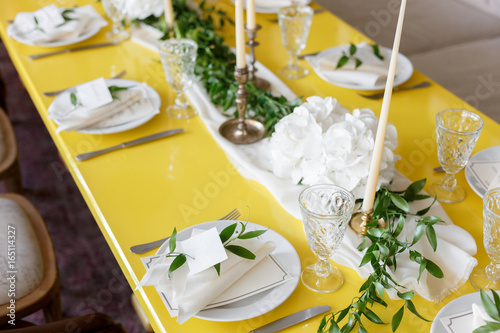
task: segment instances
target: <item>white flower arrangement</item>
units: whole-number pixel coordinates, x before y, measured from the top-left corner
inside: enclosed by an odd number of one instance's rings
[[[331,97],[323,98],[314,96],[307,99],[306,103],[296,108],[293,113],[281,119],[277,124],[268,145],[271,155],[271,169],[278,177],[290,179],[293,183],[306,185],[321,184],[334,184],[343,187],[352,192],[358,198],[363,196],[368,175],[377,127],[378,119],[370,109],[356,109],[351,113]],[[393,124],[389,123],[387,127],[378,181],[378,186],[387,185],[393,179],[395,170],[394,163],[399,157],[392,152],[397,148],[397,131]]]
[[[164,12],[165,0],[127,0],[125,6],[126,15],[130,20],[137,19],[141,20],[153,15],[156,17],[160,17]],[[201,15],[201,12],[197,3],[193,0],[187,0],[186,2],[187,6],[197,12]]]
[[[144,19],[152,15],[158,17],[162,15],[164,11],[164,0],[127,0],[125,6],[125,11],[129,19]]]

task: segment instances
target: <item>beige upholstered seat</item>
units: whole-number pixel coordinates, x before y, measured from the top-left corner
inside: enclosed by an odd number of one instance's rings
[[[0,240],[0,244],[7,244],[7,251],[0,251],[0,326],[7,323],[12,318],[8,316],[13,310],[16,321],[42,308],[46,321],[50,322],[62,318],[60,298],[60,292],[58,272],[56,259],[52,243],[44,222],[34,206],[25,197],[15,194],[0,194]]]
[[[22,186],[18,152],[15,134],[9,119],[2,109],[0,107],[0,181],[3,181],[7,192],[11,192],[22,193]]]

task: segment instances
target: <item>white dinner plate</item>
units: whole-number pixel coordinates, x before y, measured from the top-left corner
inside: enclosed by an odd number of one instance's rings
[[[460,297],[452,301],[443,307],[438,313],[434,319],[431,328],[430,333],[449,333],[445,327],[442,323],[440,319],[441,317],[445,317],[469,311],[472,311],[472,304],[475,303],[481,305],[480,291],[475,293],[467,294]],[[489,291],[485,292],[492,298],[492,293]]]
[[[137,120],[124,123],[110,127],[101,127],[96,125],[91,128],[76,130],[78,132],[88,134],[111,134],[126,131],[137,127],[152,119],[156,114],[148,115]],[[107,79],[106,82],[108,86],[128,87],[141,84],[140,82],[131,80],[121,79]],[[159,108],[161,104],[161,98],[155,90],[148,85],[144,85],[147,94],[149,99],[153,105],[154,108]],[[59,108],[68,103],[63,103],[64,98],[68,98],[69,91],[62,93],[56,97],[48,109],[49,115],[54,108]],[[60,123],[57,119],[53,119],[55,123],[59,125]]]
[[[500,170],[500,145],[495,147],[491,147],[478,152],[471,157],[465,168],[465,174],[467,181],[476,194],[482,198],[488,189],[489,185],[496,175]]]
[[[410,79],[414,70],[412,63],[407,57],[400,53],[399,52],[394,81],[394,86],[401,85]],[[379,90],[383,90],[385,87],[385,81],[377,84],[373,86],[334,81],[326,76],[320,71],[314,70],[319,77],[328,82],[341,87],[358,90],[372,91]],[[316,61],[322,56],[322,54],[330,56],[336,53],[341,53],[346,49],[346,45],[339,45],[341,46],[336,46],[323,51],[319,55],[314,56]],[[390,58],[392,53],[392,50],[386,47],[380,46],[380,50],[384,50],[385,55]]]
[[[301,270],[301,265],[299,257],[293,246],[284,237],[269,228],[259,239],[274,242],[276,246],[275,250],[271,253],[283,266],[291,275],[293,279],[281,285],[274,288],[236,302],[223,306],[200,311],[195,317],[201,319],[212,321],[225,322],[245,320],[259,316],[273,310],[285,301],[294,291],[298,283]],[[192,226],[177,233],[177,240],[186,240],[191,234],[191,229],[196,228],[206,230],[216,227],[219,232],[225,227],[238,221],[231,221],[222,220],[207,222]],[[254,223],[248,222],[247,231],[259,229],[259,230],[268,228]],[[168,246],[168,240],[158,249],[157,254],[167,250]]]
[[[257,1],[256,0],[255,11],[256,13],[271,14],[277,14],[280,8],[288,6],[292,4],[292,1],[280,0],[276,1],[270,0],[265,1],[259,0],[262,1],[262,5],[259,6],[259,2]],[[294,2],[300,5],[307,5],[313,0],[299,0]],[[244,6],[246,9],[246,2],[244,2]],[[235,0],[231,0],[233,4]],[[286,3],[288,4],[284,5],[282,5]]]
[[[49,42],[35,43],[29,39],[25,37],[22,33],[15,29],[10,24],[7,28],[7,33],[13,38],[20,43],[33,46],[33,45],[47,47],[57,47],[70,45],[75,44],[88,39],[92,37],[100,31],[107,23],[96,11],[91,20],[87,24],[82,32],[78,37],[70,39],[66,39],[58,41]],[[78,14],[78,8],[75,8],[75,14]],[[60,8],[61,12],[62,11],[68,8]]]

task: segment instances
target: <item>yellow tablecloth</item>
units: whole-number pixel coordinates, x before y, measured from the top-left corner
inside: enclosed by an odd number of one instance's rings
[[[53,50],[48,48],[22,45],[6,36],[7,20],[14,18],[18,11],[32,11],[50,3],[62,6],[91,4],[104,16],[102,6],[93,0],[23,1],[0,0],[0,35],[18,71],[66,165],[73,176],[133,290],[145,272],[139,256],[129,253],[130,246],[170,235],[174,225],[179,230],[201,222],[213,220],[238,207],[245,218],[250,207],[250,221],[272,228],[290,241],[300,256],[302,268],[316,261],[307,244],[301,223],[283,210],[265,188],[240,176],[197,116],[188,120],[174,120],[166,115],[163,108],[173,103],[174,94],[166,82],[157,54],[128,40],[117,46],[59,55],[33,61],[28,60],[28,55]],[[125,69],[127,73],[125,78],[145,82],[158,91],[162,100],[162,113],[143,126],[121,133],[105,135],[87,135],[73,132],[55,135],[56,124],[47,119],[47,109],[54,98],[43,97],[41,92],[63,88],[103,76],[109,77]],[[434,82],[430,88],[393,94],[389,119],[399,130],[399,146],[397,153],[402,157],[396,167],[412,181],[427,177],[429,185],[443,176],[431,170],[439,164],[436,153],[434,115],[444,108],[464,108],[478,112]],[[137,296],[156,332],[245,332],[286,315],[314,305],[328,304],[336,311],[347,306],[363,282],[354,271],[344,268],[345,284],[337,292],[323,295],[311,292],[300,283],[290,298],[273,311],[247,321],[222,323],[193,319],[181,326],[169,316],[157,293],[151,287],[138,291]],[[331,46],[363,41],[365,37],[331,14],[324,12],[314,17],[305,53],[321,50]],[[367,107],[379,114],[381,102],[362,98],[354,91],[328,84],[312,73],[305,78],[296,80],[283,80],[296,94],[305,97],[314,95],[335,97],[348,109]],[[482,243],[482,222],[481,199],[469,188],[462,171],[458,176],[458,182],[467,189],[467,197],[462,203],[442,205],[452,220],[472,234],[478,243],[478,261],[484,266],[488,261]],[[258,36],[257,59],[275,73],[286,64],[288,57],[281,42],[278,24],[269,21],[277,16],[270,14],[259,14],[256,21],[263,27]],[[77,154],[106,147],[164,130],[178,127],[186,129],[183,134],[82,162],[74,161]],[[417,297],[415,303],[421,314],[431,320],[448,301],[475,291],[468,283],[439,304],[430,303]],[[499,125],[484,115],[485,125],[475,151],[500,144]],[[406,312],[399,332],[427,332],[431,325]],[[320,316],[290,328],[285,332],[316,332]],[[383,319],[387,323],[403,303],[389,300],[388,309],[376,308]],[[79,44],[83,45],[103,42],[110,25],[92,38]],[[390,325],[383,326],[367,325],[368,331],[391,332]],[[216,5],[232,14],[233,8],[229,0],[223,0]],[[428,79],[416,71],[408,84],[414,84]],[[224,32],[229,45],[234,45],[234,33],[228,27]],[[228,182],[217,181],[217,176],[228,176]]]

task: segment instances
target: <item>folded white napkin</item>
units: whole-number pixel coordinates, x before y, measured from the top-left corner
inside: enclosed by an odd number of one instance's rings
[[[149,49],[158,52],[159,50],[159,46],[161,42],[160,38],[164,35],[162,32],[152,27],[145,24],[139,23],[141,24],[135,24],[131,26],[131,39],[132,41]]]
[[[341,47],[336,47],[328,49],[314,56],[305,57],[318,74],[323,76],[329,81],[333,83],[345,83],[371,87],[384,83],[386,79],[390,62],[390,58],[385,49],[380,48],[381,55],[385,57],[383,61],[374,55],[372,46],[364,42],[356,44],[357,50],[354,56],[345,65],[340,68],[336,69],[338,61],[344,54],[348,55],[349,51],[350,45],[346,45]],[[361,60],[363,64],[355,69],[355,62],[354,58]]]
[[[20,38],[29,45],[33,45],[52,42],[75,39],[85,32],[91,27],[102,27],[108,24],[95,10],[90,4],[85,6],[74,8],[72,13],[67,14],[68,17],[74,18],[74,20],[67,21],[63,24],[59,26],[49,27],[44,28],[43,31],[34,28],[26,23],[34,20],[32,12],[21,12],[17,14],[13,23],[7,29],[8,36]],[[66,8],[58,8],[61,12]]]
[[[220,277],[212,266],[196,274],[191,274],[187,264],[184,265],[173,273],[170,279],[168,277],[168,270],[173,259],[162,256],[153,263],[139,283],[137,288],[154,285],[158,291],[166,294],[168,299],[171,300],[171,307],[178,309],[178,317],[177,321],[181,324],[195,315],[209,304],[214,302],[217,307],[217,297],[219,296],[234,284],[255,266],[265,259],[275,248],[274,242],[267,242],[257,239],[250,239],[243,241],[236,240],[231,244],[243,246],[255,254],[256,258],[254,260],[250,260],[237,256],[226,250],[228,258],[221,263],[220,272]],[[182,248],[179,241],[176,250],[182,252]]]
[[[435,254],[424,238],[420,242],[415,248],[441,267],[445,275],[443,279],[438,279],[424,272],[420,280],[420,285],[416,282],[418,275],[418,265],[402,258],[408,254],[403,254],[398,262],[398,268],[394,277],[398,283],[413,290],[429,301],[439,301],[463,285],[467,280],[473,267],[478,263],[472,256],[476,253],[476,244],[471,235],[451,222],[440,205],[436,203],[430,211],[428,215],[437,215],[444,220],[446,224],[434,226],[438,239],[438,250]],[[298,203],[298,197],[304,186],[292,184],[287,180],[279,178],[270,172],[269,163],[270,159],[266,139],[253,144],[243,146],[232,144],[221,136],[218,130],[221,124],[227,120],[211,102],[205,91],[199,85],[195,85],[186,93],[212,135],[224,150],[230,159],[243,176],[255,180],[264,185],[282,206],[292,215],[300,220],[301,216]],[[370,272],[368,265],[358,268],[363,255],[356,249],[360,241],[357,235],[349,227],[342,245],[333,258],[338,263],[356,270],[362,278],[366,278]],[[397,172],[393,187],[399,189],[410,184],[409,180]],[[415,224],[409,221],[401,237],[412,234]],[[418,201],[411,205],[413,211],[418,211],[420,207],[428,205],[430,201]],[[397,299],[396,294],[393,290],[388,296]]]
[[[473,303],[472,306],[473,317],[472,320],[473,329],[479,328],[487,323],[485,321],[494,321],[486,312],[483,306],[480,304]],[[498,332],[500,331],[496,331],[494,332]]]
[[[114,93],[116,97],[111,103],[94,109],[89,109],[81,106],[75,107],[71,104],[69,91],[62,93],[51,105],[48,111],[49,113],[48,118],[53,120],[59,124],[56,133],[63,131],[70,131],[82,129],[102,128],[115,126],[140,119],[150,114],[155,114],[160,111],[153,106],[150,99],[147,94],[144,83],[125,90]]]

